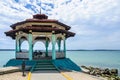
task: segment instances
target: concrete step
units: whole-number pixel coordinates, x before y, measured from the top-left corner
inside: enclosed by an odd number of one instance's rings
[[[39,60],[41,61],[36,61],[41,63],[48,62],[50,63],[52,61],[46,60]]]
[[[54,67],[50,68],[35,68],[34,71],[39,70],[56,70],[56,68]]]
[[[38,63],[35,65],[51,65],[53,63]]]
[[[42,67],[54,67],[54,65],[36,65],[35,68]]]
[[[40,71],[43,70],[41,71],[46,70],[57,70],[54,65],[53,65],[51,61],[37,61],[36,65],[33,70],[36,71]]]

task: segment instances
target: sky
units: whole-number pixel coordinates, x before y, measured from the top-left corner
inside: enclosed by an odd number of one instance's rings
[[[76,33],[75,37],[68,38],[67,41],[67,49],[120,49],[120,0],[41,0],[41,3],[40,0],[0,0],[0,49],[14,49],[15,47],[15,40],[5,35],[4,32],[11,30],[10,25],[14,24],[14,23],[22,21],[32,17],[32,15],[40,13],[40,4],[41,6],[41,12],[49,16],[49,19],[56,19],[72,27],[71,28],[70,32],[71,31]],[[28,46],[27,42],[25,43],[24,41],[23,47],[27,47]],[[38,46],[40,46],[38,47],[45,46],[41,43],[40,42],[41,46],[37,44],[35,45]]]

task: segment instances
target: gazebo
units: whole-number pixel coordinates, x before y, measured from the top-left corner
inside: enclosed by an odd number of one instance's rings
[[[30,59],[28,60],[38,59],[49,58],[53,60],[55,60],[59,58],[66,58],[66,39],[70,37],[72,37],[76,34],[74,33],[69,31],[71,27],[65,24],[60,22],[57,20],[52,19],[48,19],[48,18],[49,17],[44,14],[37,14],[32,16],[34,17],[31,19],[26,19],[25,21],[19,22],[16,23],[10,26],[13,29],[7,32],[5,32],[6,36],[9,36],[16,40],[16,50],[15,48],[16,54],[15,52],[16,56],[16,59]],[[41,51],[38,55],[33,49],[34,45],[37,41],[40,41],[44,43],[45,47],[45,49],[46,49],[44,53],[41,53]],[[25,52],[21,51],[21,44],[26,40],[27,40],[29,45],[29,49],[28,52]],[[52,51],[50,52],[48,48],[50,44],[51,41],[52,45]],[[63,41],[63,51],[61,51],[61,41]],[[56,52],[56,46],[55,48],[56,43],[58,45],[58,49]]]

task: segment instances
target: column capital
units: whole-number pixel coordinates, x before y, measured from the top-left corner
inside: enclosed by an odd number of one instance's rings
[[[32,33],[32,30],[29,30],[29,33]]]
[[[18,34],[16,31],[15,35],[17,36]]]
[[[52,34],[56,33],[54,32],[56,31],[52,31]]]

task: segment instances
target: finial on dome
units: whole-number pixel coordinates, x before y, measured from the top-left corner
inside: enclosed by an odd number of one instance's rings
[[[44,14],[36,14],[32,16],[34,17],[32,18],[39,19],[48,19],[48,16]]]

